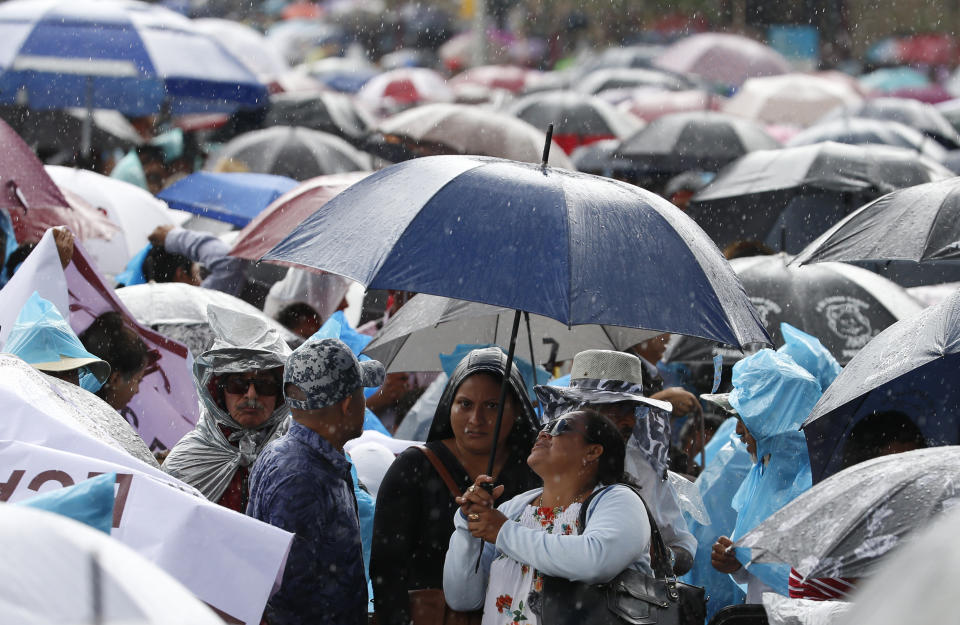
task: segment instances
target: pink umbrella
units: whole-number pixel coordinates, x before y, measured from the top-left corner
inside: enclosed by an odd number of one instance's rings
[[[0,170],[2,177],[0,184],[0,207],[7,209],[18,241],[39,240],[48,228],[61,225],[67,226],[81,241],[91,238],[110,239],[118,229],[109,219],[77,196],[67,197],[47,174],[41,162],[27,145],[8,124],[0,120]]]
[[[541,72],[513,65],[487,65],[469,69],[457,75],[450,80],[450,86],[455,90],[459,87],[467,85],[478,85],[493,89],[502,89],[516,93],[521,91],[525,88],[530,77]]]
[[[783,74],[792,70],[788,61],[772,48],[747,37],[722,33],[702,33],[689,36],[672,45],[653,61],[654,66],[677,72],[694,74],[712,82],[733,86],[740,86],[747,78]]]
[[[633,115],[645,121],[650,122],[666,114],[704,110],[719,110],[727,98],[704,91],[691,90],[683,91],[669,91],[650,89],[636,89],[631,91],[631,97],[623,101],[618,105],[620,109]]]
[[[229,253],[234,256],[257,261],[291,232],[303,221],[332,198],[348,187],[369,175],[367,171],[316,177],[306,181],[280,197],[264,210],[241,231]]]

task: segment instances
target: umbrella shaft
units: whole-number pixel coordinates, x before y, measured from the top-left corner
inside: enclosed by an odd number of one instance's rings
[[[493,475],[496,456],[497,444],[499,437],[502,424],[503,414],[507,393],[509,389],[509,382],[512,369],[521,315],[521,311],[517,310],[513,322],[504,375],[501,387],[500,396],[494,430],[493,444],[491,450],[487,470],[487,475]]]

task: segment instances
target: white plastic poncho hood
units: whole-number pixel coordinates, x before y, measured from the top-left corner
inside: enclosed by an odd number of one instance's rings
[[[201,416],[195,429],[178,442],[163,464],[163,469],[171,475],[197,488],[210,500],[218,501],[225,491],[238,468],[252,465],[266,445],[287,430],[289,411],[279,395],[279,405],[264,423],[254,428],[245,428],[234,420],[219,404],[210,391],[216,392],[215,378],[225,374],[283,367],[291,350],[277,331],[262,319],[210,304],[208,308],[209,323],[217,336],[213,346],[199,357],[194,364],[194,379],[201,402]],[[231,433],[225,434],[221,425]]]

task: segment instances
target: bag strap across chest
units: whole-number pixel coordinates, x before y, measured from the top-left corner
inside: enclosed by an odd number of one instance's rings
[[[421,451],[426,457],[442,480],[454,498],[459,497],[463,494],[447,468],[436,454],[425,445],[414,446]]]

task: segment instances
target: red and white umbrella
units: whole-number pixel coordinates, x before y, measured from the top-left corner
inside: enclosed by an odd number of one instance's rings
[[[357,95],[358,100],[379,111],[394,111],[416,105],[431,102],[453,102],[455,93],[440,74],[432,70],[424,68],[402,68],[385,72],[369,80],[360,90]]]

